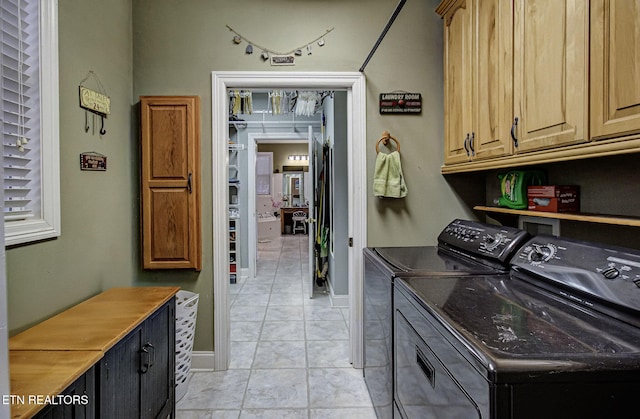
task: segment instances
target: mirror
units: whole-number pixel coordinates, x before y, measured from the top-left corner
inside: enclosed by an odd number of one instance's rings
[[[306,206],[304,191],[304,172],[287,172],[283,174],[283,198],[286,207],[301,207]]]

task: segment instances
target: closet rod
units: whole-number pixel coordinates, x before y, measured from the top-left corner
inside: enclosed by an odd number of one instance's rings
[[[318,126],[320,125],[320,121],[229,121],[229,125],[288,125],[309,125]]]
[[[407,0],[400,0],[393,13],[386,25],[375,44],[367,57],[365,61],[359,70],[362,73],[370,60],[379,46],[391,26],[400,12]]]
[[[291,111],[287,114],[282,114],[284,113],[278,114],[273,114],[273,112],[269,110],[254,110],[253,109],[252,114],[260,114],[278,116],[283,116],[285,117],[289,115],[295,115],[295,111]],[[301,115],[297,115],[295,116],[299,116]],[[299,122],[303,122],[305,121],[301,121]],[[316,115],[315,113],[314,116]]]

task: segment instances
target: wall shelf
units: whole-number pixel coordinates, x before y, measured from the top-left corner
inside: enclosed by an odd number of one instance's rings
[[[603,215],[599,214],[577,213],[558,213],[511,209],[507,208],[486,206],[474,206],[474,210],[491,213],[506,214],[521,216],[530,216],[548,218],[563,220],[576,221],[594,223],[625,226],[640,227],[640,218],[624,216]]]

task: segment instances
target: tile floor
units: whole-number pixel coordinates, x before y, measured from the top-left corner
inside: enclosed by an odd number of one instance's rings
[[[222,372],[194,372],[186,394],[177,404],[177,419],[212,418],[297,418],[315,419],[324,418],[367,419],[376,417],[360,370],[354,369],[348,361],[348,310],[331,308],[329,297],[317,289],[312,300],[307,296],[310,285],[308,270],[308,237],[304,235],[288,235],[258,245],[257,277],[231,286],[231,361],[229,370]]]

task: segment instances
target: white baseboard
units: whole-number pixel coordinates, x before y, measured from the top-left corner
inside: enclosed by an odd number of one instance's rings
[[[332,308],[349,308],[349,295],[347,294],[336,295],[332,286],[332,282],[331,282],[329,277],[327,275],[327,282],[329,286],[329,291],[331,302]]]
[[[191,366],[190,372],[209,371],[214,371],[214,351],[195,351],[192,353]]]

